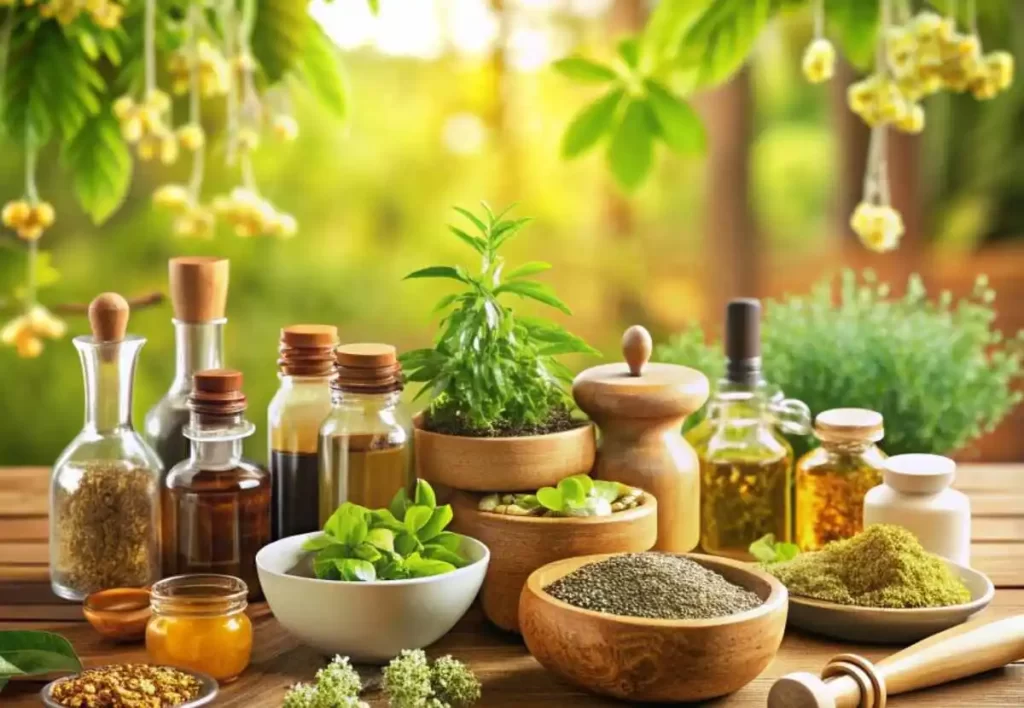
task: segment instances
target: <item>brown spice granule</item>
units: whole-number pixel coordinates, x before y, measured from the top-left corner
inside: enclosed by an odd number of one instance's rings
[[[201,684],[194,676],[172,668],[138,664],[118,664],[84,671],[76,676],[56,683],[50,696],[57,704],[71,708],[162,708],[181,705],[197,697],[201,689]]]
[[[77,472],[79,483],[70,491],[59,485],[55,492],[54,509],[58,534],[55,557],[55,580],[84,594],[113,587],[143,587],[158,578],[157,531],[153,522],[158,497],[157,475],[151,470],[128,463],[103,461],[84,463],[73,463],[61,471],[61,476],[68,480]]]

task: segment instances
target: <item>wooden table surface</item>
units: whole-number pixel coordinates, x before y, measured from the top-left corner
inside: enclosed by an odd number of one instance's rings
[[[47,506],[49,471],[41,468],[0,468],[0,629],[45,629],[59,632],[70,640],[87,665],[125,661],[145,661],[145,649],[140,645],[116,645],[100,639],[83,620],[79,606],[61,602],[50,593],[47,574]],[[970,496],[973,506],[973,566],[989,575],[998,587],[994,602],[982,617],[992,618],[1024,613],[1024,465],[965,465],[960,468],[957,486]],[[489,627],[476,606],[448,635],[428,650],[433,655],[449,653],[469,664],[483,683],[482,706],[500,708],[506,706],[561,707],[626,705],[586,694],[547,673],[527,652],[519,639]],[[244,708],[277,708],[287,687],[297,681],[308,681],[325,660],[315,652],[302,646],[283,631],[264,606],[251,607],[256,629],[253,663],[238,681],[222,689],[217,706]],[[890,647],[851,646],[794,632],[789,632],[776,659],[760,677],[737,693],[705,704],[726,708],[764,707],[767,692],[776,678],[799,669],[816,673],[835,654],[854,651],[876,661],[895,650]],[[917,706],[949,708],[1015,707],[1024,706],[1024,659],[1020,662],[978,677],[890,700],[894,708]],[[0,697],[0,705],[9,708],[38,706],[39,682],[15,680]],[[372,707],[387,704],[372,687],[367,696]],[[363,670],[364,681],[378,682],[375,669]]]

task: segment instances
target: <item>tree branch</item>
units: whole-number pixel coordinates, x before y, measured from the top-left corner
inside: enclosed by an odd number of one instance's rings
[[[132,310],[143,309],[161,304],[166,298],[162,292],[154,292],[126,300]],[[88,303],[62,303],[54,305],[50,308],[52,312],[70,315],[82,315],[87,314],[89,305]]]

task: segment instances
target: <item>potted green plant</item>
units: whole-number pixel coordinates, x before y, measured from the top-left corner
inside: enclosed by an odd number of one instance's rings
[[[407,352],[401,359],[407,381],[424,384],[418,396],[429,395],[430,404],[418,421],[415,444],[420,477],[465,491],[530,491],[554,485],[567,476],[591,471],[595,455],[595,427],[577,415],[565,385],[571,383],[572,373],[555,356],[574,353],[598,354],[590,345],[551,321],[517,315],[507,303],[512,296],[536,301],[570,315],[570,311],[550,287],[530,277],[551,268],[548,263],[534,261],[510,269],[499,252],[502,246],[529,222],[528,218],[506,219],[508,209],[497,215],[484,203],[482,216],[456,207],[472,228],[449,227],[451,233],[478,254],[481,266],[476,275],[459,266],[432,266],[410,273],[406,279],[441,278],[458,282],[462,290],[443,297],[436,309],[444,313],[434,347]]]

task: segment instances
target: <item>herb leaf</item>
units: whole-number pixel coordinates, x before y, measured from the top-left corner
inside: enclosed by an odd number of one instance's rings
[[[433,510],[436,505],[436,496],[430,484],[422,479],[418,479],[416,484],[415,495],[415,505],[425,506]]]
[[[773,563],[787,561],[793,559],[801,552],[797,544],[786,542],[776,542],[774,534],[767,534],[751,544],[748,550],[754,558],[763,563]]]
[[[54,671],[80,671],[82,666],[71,644],[63,637],[57,634],[43,631],[20,630],[18,631],[0,631],[0,679],[5,681],[9,676],[48,673]]]
[[[450,505],[445,505],[433,509],[429,519],[417,532],[417,537],[422,543],[426,543],[435,537],[443,531],[451,521],[453,517],[453,512]]]

